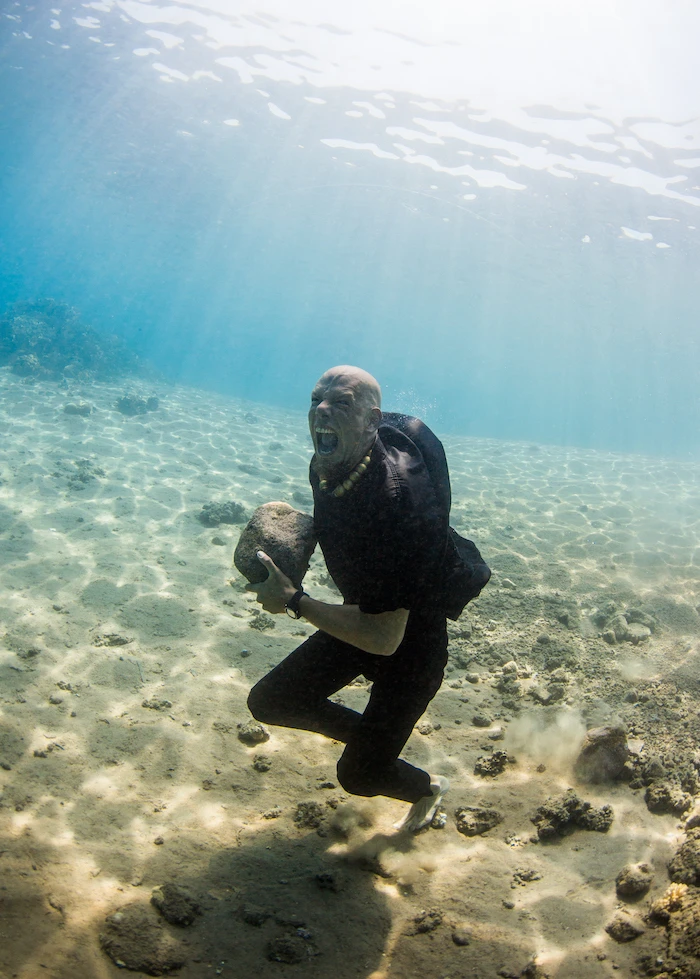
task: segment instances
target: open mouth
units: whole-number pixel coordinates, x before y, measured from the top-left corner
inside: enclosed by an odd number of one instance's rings
[[[338,437],[336,433],[327,428],[316,428],[316,449],[319,455],[329,455],[334,452],[338,444]]]

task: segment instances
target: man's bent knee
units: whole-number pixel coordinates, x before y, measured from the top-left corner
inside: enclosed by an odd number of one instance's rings
[[[247,702],[248,708],[253,717],[260,722],[275,724],[281,713],[280,707],[274,694],[267,686],[265,682],[266,678],[262,678],[250,691]]]
[[[371,770],[369,766],[361,763],[346,750],[337,763],[337,772],[338,780],[342,788],[350,794],[369,797],[382,794],[382,788],[384,781],[382,774]]]

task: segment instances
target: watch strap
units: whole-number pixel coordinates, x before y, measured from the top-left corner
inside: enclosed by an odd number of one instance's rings
[[[308,594],[302,589],[298,589],[285,605],[285,612],[291,617],[298,620],[302,615],[299,605],[302,597]]]

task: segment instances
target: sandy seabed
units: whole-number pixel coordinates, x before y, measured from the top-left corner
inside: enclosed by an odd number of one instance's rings
[[[184,979],[208,976],[333,979],[486,979],[501,977],[699,976],[700,937],[649,921],[646,912],[669,888],[668,862],[685,838],[686,812],[651,813],[644,800],[650,774],[692,797],[700,764],[700,464],[469,438],[445,439],[453,482],[453,524],[479,546],[495,573],[484,593],[450,629],[450,660],[444,685],[404,749],[407,759],[451,778],[445,825],[408,838],[391,829],[406,807],[388,799],[351,799],[336,785],[335,764],[341,747],[316,735],[274,728],[260,745],[240,741],[250,686],[312,631],[304,622],[263,615],[231,567],[231,556],[242,525],[203,526],[198,517],[204,503],[235,500],[248,511],[274,498],[310,509],[307,471],[310,449],[304,415],[158,383],[142,388],[161,401],[157,410],[130,419],[113,407],[124,386],[28,383],[2,369],[0,381],[0,978],[101,979],[135,966],[154,975],[172,968]],[[586,728],[612,722],[626,725],[635,777],[632,781],[585,786],[574,779],[573,763]],[[607,833],[578,830],[551,843],[538,842],[531,818],[539,805],[571,788],[595,806],[612,805],[615,820]],[[627,863],[653,867],[652,889],[634,904],[616,895],[615,878]],[[465,805],[494,808],[503,819],[495,828],[471,838],[458,832],[454,812]],[[339,601],[318,552],[304,584],[316,598]],[[615,942],[604,928],[623,908],[643,931],[628,943]],[[477,776],[474,764],[501,749],[510,759],[497,776]],[[168,923],[150,902],[154,891],[179,906],[182,925]],[[361,678],[339,696],[350,706],[362,706],[368,686]],[[65,413],[64,404],[84,400],[94,408],[87,418]],[[698,895],[692,883],[679,905]]]

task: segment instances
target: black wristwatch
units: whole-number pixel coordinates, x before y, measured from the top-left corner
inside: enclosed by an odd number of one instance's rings
[[[295,593],[285,605],[285,612],[292,618],[296,620],[300,619],[302,616],[299,606],[302,597],[308,594],[301,589],[298,589]]]

